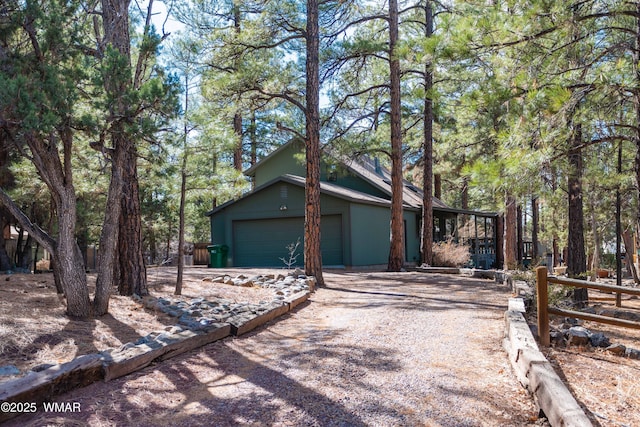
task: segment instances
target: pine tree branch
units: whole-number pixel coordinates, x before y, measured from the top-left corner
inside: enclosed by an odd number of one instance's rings
[[[304,35],[296,34],[271,43],[257,44],[252,44],[241,42],[236,42],[235,45],[249,50],[250,51],[255,51],[259,50],[272,49],[283,45],[294,40],[304,39]]]
[[[20,209],[6,192],[0,187],[0,204],[5,206],[5,207],[16,219],[25,230],[49,252],[53,254],[57,243],[52,237],[36,224],[32,223],[26,214]]]
[[[306,139],[306,136],[292,128],[290,128],[284,125],[280,122],[276,122],[276,125],[277,129],[285,131],[293,134],[297,137],[303,141],[307,140]]]

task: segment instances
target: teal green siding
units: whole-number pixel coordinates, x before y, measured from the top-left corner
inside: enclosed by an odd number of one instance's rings
[[[281,151],[266,159],[255,169],[254,180],[255,188],[263,185],[285,174],[289,174],[301,176],[305,176],[306,174],[304,151],[303,145],[299,143],[293,143],[285,147]]]
[[[233,232],[233,260],[234,266],[242,267],[251,266],[257,267],[274,266],[286,266],[279,258],[289,259],[288,245],[301,242],[296,251],[297,257],[295,267],[303,264],[303,239],[304,233],[303,226],[304,218],[274,218],[272,219],[246,220],[238,220],[232,222]]]
[[[352,255],[353,266],[388,264],[390,240],[390,208],[353,203],[350,211],[353,218],[357,218],[351,225],[351,242],[354,249]],[[419,220],[415,210],[404,210],[406,261],[412,263],[419,262]]]
[[[285,182],[278,182],[234,203],[211,215],[212,243],[229,245],[228,266],[285,266],[279,258],[285,256],[287,252],[285,248],[289,243],[295,242],[298,236],[303,242],[304,212],[304,188]],[[349,229],[349,202],[322,194],[321,199],[322,217],[321,228],[323,260],[324,265],[350,265],[351,261],[350,253],[351,243],[344,237]],[[256,260],[251,262],[247,255],[253,256]],[[254,253],[247,254],[246,250],[250,250]],[[253,234],[255,238],[249,237]]]
[[[259,187],[285,174],[290,174],[304,177],[306,174],[304,154],[304,146],[300,143],[293,143],[284,147],[280,151],[265,159],[256,168],[254,172],[254,187]],[[321,181],[330,182],[341,186],[368,194],[386,199],[390,199],[389,195],[360,177],[353,174],[344,166],[327,163],[323,158],[321,162]]]
[[[390,210],[388,207],[380,207],[353,203],[350,212],[352,218],[358,218],[351,225],[352,259],[352,265],[356,266],[361,265],[374,265],[385,264],[388,262],[389,248],[389,232]]]
[[[296,262],[291,266],[303,266],[304,230],[304,217],[295,218],[282,218],[251,220],[233,221],[233,248],[234,266],[243,267],[286,267],[289,260]],[[343,265],[342,224],[342,217],[338,215],[331,215],[322,217],[321,228],[322,237],[321,248],[324,265]],[[292,259],[288,246],[300,242]]]

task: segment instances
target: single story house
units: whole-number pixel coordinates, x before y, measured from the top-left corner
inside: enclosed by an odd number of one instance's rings
[[[226,266],[243,267],[283,267],[290,258],[288,246],[299,241],[297,264],[303,264],[305,163],[303,143],[293,140],[278,149],[244,172],[253,180],[254,189],[240,198],[221,205],[207,213],[211,222],[211,242],[215,245],[225,245],[227,250]],[[375,159],[363,156],[353,160],[324,152],[321,162],[321,247],[324,266],[348,267],[383,266],[387,264],[389,254],[391,181],[390,172]],[[458,239],[470,244],[474,263],[479,267],[490,268],[495,260],[495,221],[498,215],[452,209],[437,198],[433,198],[434,228],[434,240]],[[405,180],[404,191],[405,251],[407,264],[419,263],[422,190]]]

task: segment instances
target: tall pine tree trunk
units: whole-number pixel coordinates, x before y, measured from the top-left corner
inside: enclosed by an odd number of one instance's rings
[[[100,239],[97,260],[97,266],[98,274],[96,280],[96,288],[93,305],[95,315],[100,316],[108,313],[109,299],[115,283],[117,251],[120,228],[119,221],[121,210],[122,187],[123,187],[120,162],[123,154],[122,150],[114,150],[111,159],[112,164],[110,182]],[[114,148],[119,142],[118,138],[119,132],[111,135]]]
[[[518,266],[522,264],[524,256],[524,241],[523,218],[522,207],[519,203],[516,208],[517,226],[516,230],[517,246],[517,260]]]
[[[628,270],[633,278],[633,279],[636,284],[640,283],[640,279],[635,265],[633,261],[633,254],[634,244],[633,239],[629,230],[625,230],[622,234],[622,238],[625,246],[625,250],[626,254],[625,260]]]
[[[431,98],[431,93],[433,86],[433,68],[431,63],[425,64],[425,75],[424,84],[425,88],[424,111],[423,172],[423,199],[421,251],[421,263],[431,265],[433,256],[433,144],[433,102]],[[425,26],[426,32],[425,36],[428,38],[433,35],[433,15],[431,1],[427,0],[425,4]]]
[[[109,297],[119,275],[120,269],[118,254],[119,240],[131,238],[131,236],[123,235],[120,220],[125,202],[123,198],[125,184],[125,168],[130,156],[127,152],[131,147],[125,121],[130,115],[129,106],[126,97],[132,86],[132,74],[129,29],[129,0],[102,0],[102,16],[104,37],[103,64],[103,78],[106,94],[111,99],[109,115],[112,121],[108,129],[112,148],[104,151],[109,153],[111,160],[111,179],[108,194],[98,256],[98,275],[96,283],[96,293],[94,299],[94,311],[96,315],[102,315],[108,312]],[[133,193],[129,188],[129,194]]]
[[[119,231],[120,238],[118,242],[119,274],[118,290],[120,295],[148,295],[146,269],[142,244],[142,232],[141,213],[138,178],[137,173],[137,151],[134,143],[128,138],[125,162],[123,172],[123,196],[121,200],[122,206],[120,214]]]
[[[580,124],[575,125],[571,143],[572,148],[569,154],[568,199],[568,240],[567,263],[567,272],[570,277],[577,278],[585,278],[587,267],[584,236],[584,221],[582,187],[583,162],[582,153],[580,147],[582,143],[582,128]],[[579,306],[584,305],[588,300],[588,290],[585,288],[576,288],[574,291],[574,303]]]
[[[592,272],[591,277],[590,275],[592,281],[596,281],[597,275],[597,271],[600,266],[601,260],[601,255],[600,253],[602,245],[601,237],[599,232],[598,227],[595,210],[595,202],[593,198],[591,198],[591,225],[594,243],[593,254],[590,268]]]
[[[319,19],[318,0],[307,0],[306,53],[306,156],[305,209],[304,240],[304,256],[305,274],[315,277],[318,285],[323,286],[321,243],[320,175],[320,127],[319,94],[320,87],[319,72]]]
[[[634,137],[636,149],[634,167],[636,182],[636,198],[640,201],[640,90],[636,90],[634,96],[635,120],[635,133]],[[636,20],[635,47],[633,54],[634,78],[635,76],[636,87],[640,87],[640,1],[635,4],[636,10]],[[636,220],[636,229],[639,234],[640,232],[640,204],[639,202]]]
[[[187,119],[187,115],[189,112],[189,74],[185,71],[185,101],[184,112],[185,114],[183,130],[183,155],[181,165],[181,182],[180,191],[179,214],[179,227],[178,231],[179,235],[178,248],[178,263],[176,283],[174,294],[178,296],[182,294],[184,264],[185,234],[185,211],[186,193],[187,171],[189,149],[188,144],[189,129]]]
[[[442,195],[442,179],[441,174],[434,174],[434,195],[437,199],[441,199]]]
[[[5,227],[7,227],[9,223],[7,220],[8,216],[4,209],[0,208],[0,271],[10,270],[11,266],[11,262],[7,253],[5,244],[4,233]]]
[[[250,145],[251,143],[250,152],[250,165],[252,166],[257,163],[257,143],[258,145],[257,136],[257,123],[255,111],[252,111],[251,119],[250,134]]]
[[[4,233],[5,227],[9,226],[9,214],[0,204],[0,271],[5,271],[11,269],[11,262],[7,253],[5,245]],[[5,146],[4,137],[0,131],[0,188],[8,188],[13,179],[8,167],[9,163],[8,158],[8,147]]]
[[[233,122],[233,128],[236,139],[236,144],[233,153],[233,160],[234,168],[239,171],[242,171],[243,167],[243,136],[242,115],[239,109],[234,113]],[[237,3],[233,2],[233,13],[234,27],[236,34],[240,34],[241,30],[241,18],[240,9]]]
[[[503,248],[503,253],[504,269],[506,270],[515,269],[517,265],[517,214],[516,199],[511,194],[507,194],[505,201],[504,233]]]
[[[539,239],[538,235],[539,231],[539,215],[538,198],[534,196],[531,201],[532,209],[532,264],[537,264],[538,260],[540,256],[538,247],[539,245]]]
[[[469,178],[465,176],[462,180],[461,197],[461,207],[464,211],[469,209]]]
[[[233,156],[233,160],[234,168],[239,171],[242,171],[243,167],[243,137],[242,120],[242,116],[239,112],[234,114],[233,123],[234,134],[237,140],[234,149]]]
[[[572,137],[572,149],[569,154],[569,162],[570,168],[568,178],[568,238],[567,273],[572,277],[576,277],[583,276],[586,271],[586,259],[584,239],[584,230],[583,223],[584,219],[583,208],[582,185],[583,163],[582,154],[580,148],[582,141],[582,134],[581,125],[577,124],[574,129],[574,133]]]
[[[390,249],[388,265],[388,271],[401,271],[404,265],[405,256],[404,249],[403,191],[402,162],[402,135],[401,118],[400,63],[396,50],[399,35],[398,26],[398,0],[390,0],[389,5],[389,53],[390,75],[390,98],[391,120],[391,188],[392,195],[391,206],[390,233]]]

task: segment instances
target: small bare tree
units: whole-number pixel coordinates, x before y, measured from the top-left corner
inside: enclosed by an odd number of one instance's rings
[[[298,256],[299,256],[298,249],[300,245],[300,239],[299,237],[295,243],[293,242],[286,246],[286,248],[288,251],[288,259],[280,256],[280,258],[288,269],[290,269],[296,265]]]

